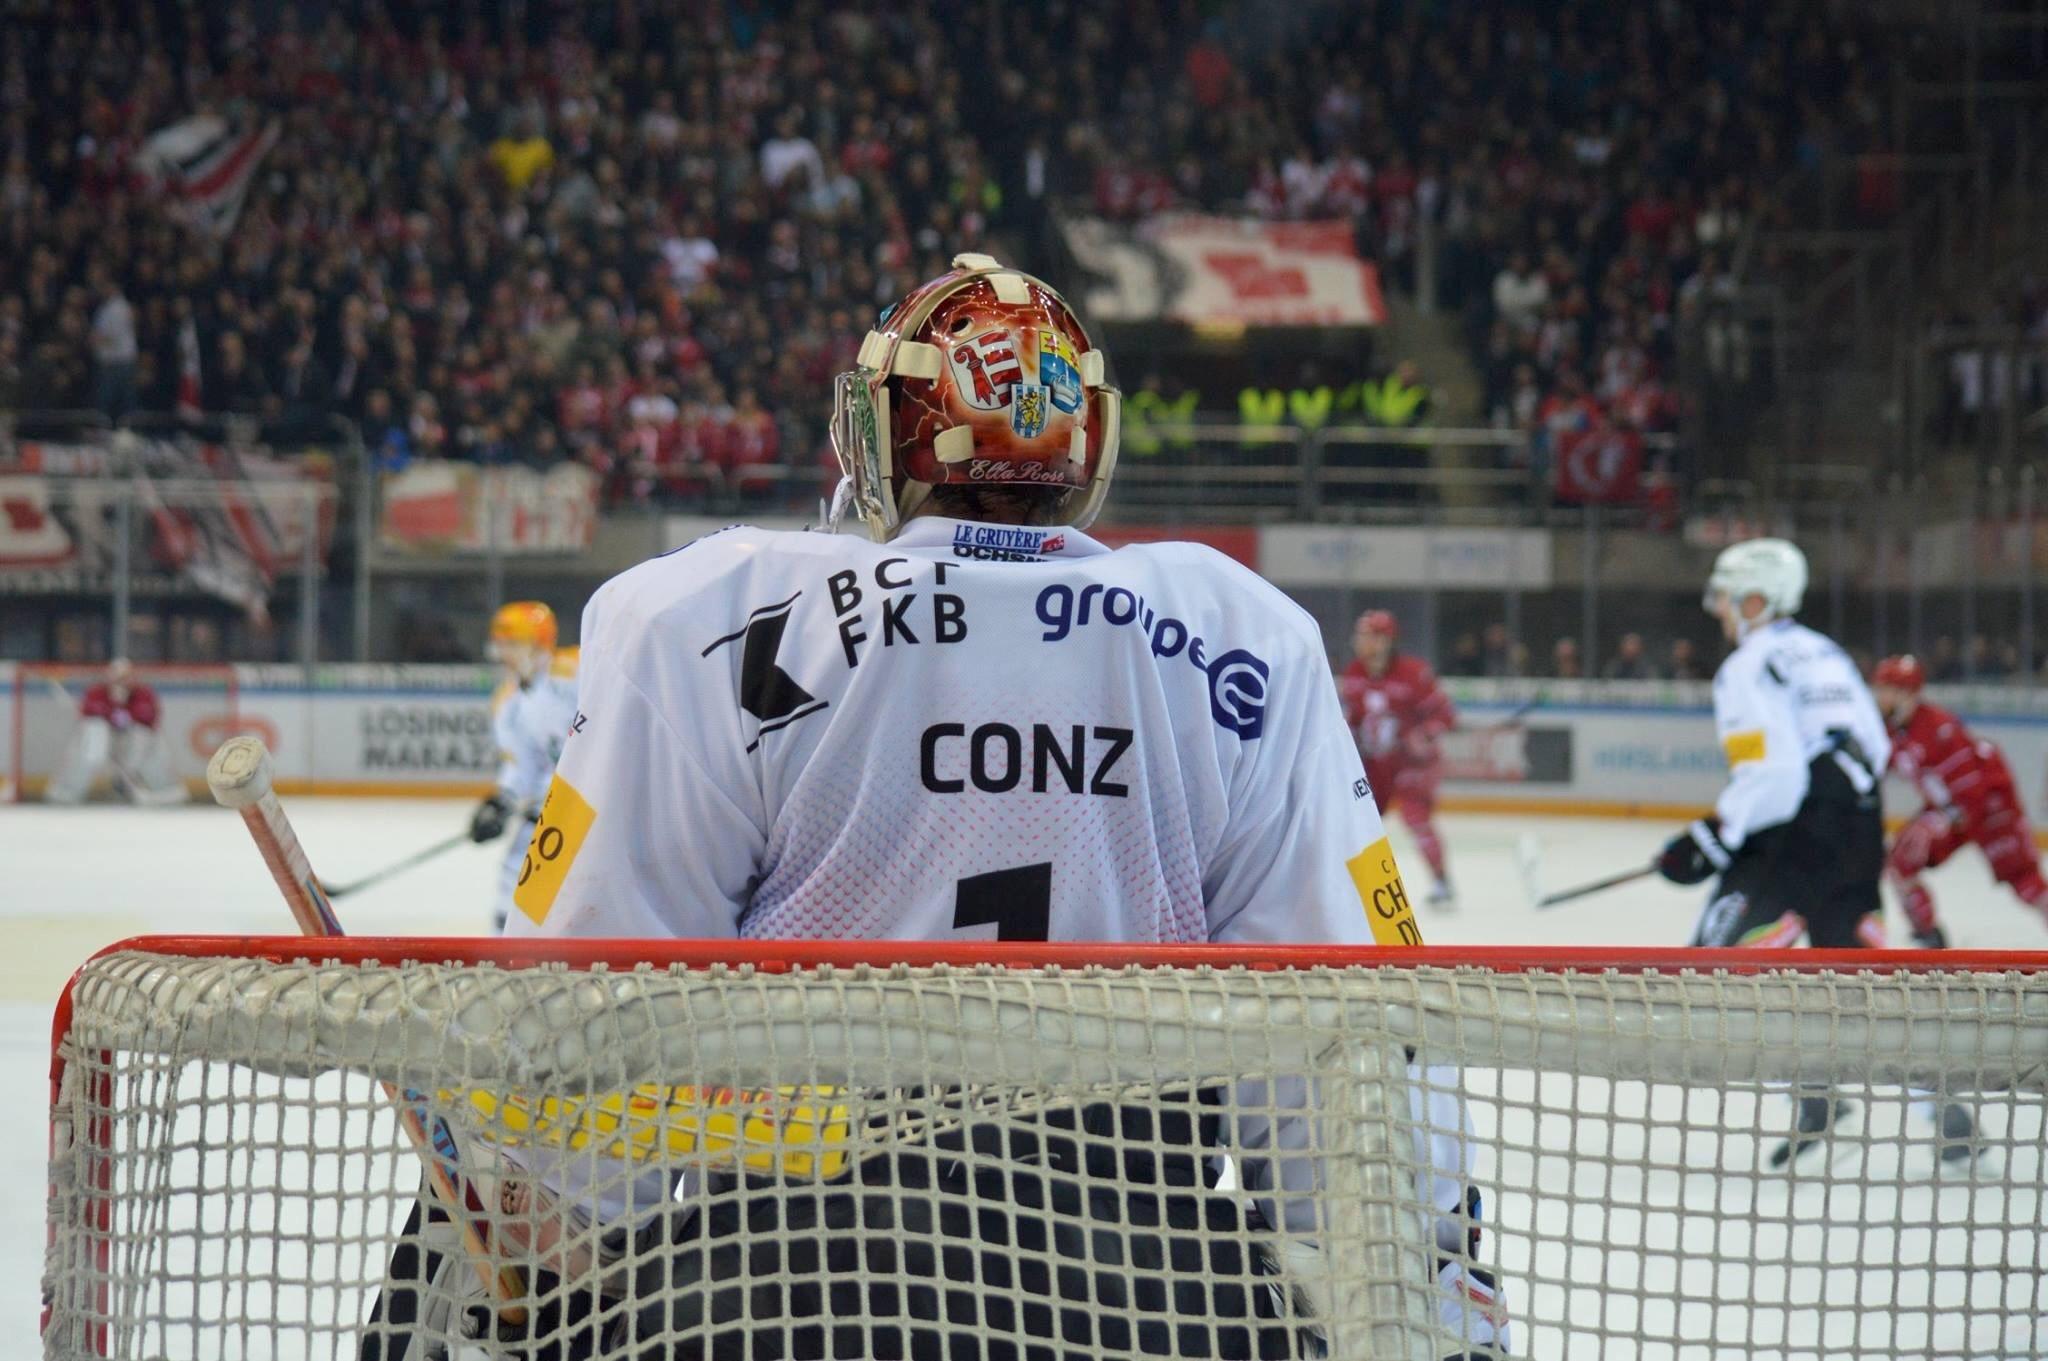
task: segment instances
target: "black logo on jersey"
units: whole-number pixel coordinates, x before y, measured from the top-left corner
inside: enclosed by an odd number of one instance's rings
[[[743,627],[710,643],[700,655],[707,658],[715,651],[732,642],[743,640],[738,692],[739,707],[759,722],[755,736],[745,750],[753,752],[764,736],[827,707],[828,701],[815,698],[778,665],[776,659],[794,603],[802,594],[801,590],[786,599],[754,610]]]
[[[968,630],[964,597],[944,591],[923,591],[907,589],[919,583],[911,572],[912,560],[901,556],[880,560],[873,569],[873,590],[880,602],[880,634],[882,646],[958,643],[966,638]],[[848,569],[833,573],[826,582],[848,668],[860,664],[862,647],[870,641],[869,622],[860,611],[871,590],[863,587],[858,571]],[[946,583],[947,564],[933,563],[933,584],[942,588]]]

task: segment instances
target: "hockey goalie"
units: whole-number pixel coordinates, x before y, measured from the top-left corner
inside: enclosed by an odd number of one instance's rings
[[[833,441],[846,475],[835,506],[863,536],[731,527],[634,568],[600,588],[584,612],[577,710],[537,824],[506,934],[554,942],[581,937],[1405,945],[1420,939],[1312,618],[1246,569],[1197,544],[1109,547],[1086,534],[1116,461],[1118,395],[1091,340],[1058,292],[984,255],[959,255],[951,269],[884,313],[837,384]],[[1348,1319],[1332,1293],[1354,1247],[1326,1235],[1342,1193],[1324,1196],[1335,1140],[1319,1079],[1282,1070],[1218,1077],[1166,1100],[1115,1090],[1051,1097],[1028,1117],[982,1118],[969,1085],[901,1092],[873,1150],[789,1144],[804,1159],[674,1168],[630,1157],[639,1140],[609,1116],[574,1154],[523,1143],[499,1187],[497,1235],[532,1284],[498,1320],[496,1343],[536,1361],[1066,1361],[1107,1356],[1265,1357],[1317,1355]],[[1507,1315],[1485,1266],[1457,1078],[1418,1054],[1409,1076],[1416,1169],[1408,1301],[1431,1314],[1430,1361],[1511,1355]],[[482,1282],[449,1224],[428,1210],[393,1256],[361,1357],[410,1361],[466,1320],[490,1328]],[[871,1093],[817,1089],[745,1094],[777,1112],[768,1129],[871,1128],[848,1117]],[[498,1126],[532,1132],[564,1103],[539,1101]],[[656,1106],[680,1086],[631,1094]]]
[[[155,690],[135,677],[131,663],[119,658],[109,666],[105,679],[89,688],[79,707],[79,718],[67,744],[62,762],[44,794],[47,802],[67,805],[81,803],[101,774],[111,775],[116,793],[131,802],[151,807],[185,803],[188,793],[170,773],[168,756],[159,733],[161,709]]]

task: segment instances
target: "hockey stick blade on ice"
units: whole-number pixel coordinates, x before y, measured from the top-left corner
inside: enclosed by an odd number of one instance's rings
[[[462,831],[411,854],[370,874],[344,884],[322,884],[323,889],[330,900],[341,898],[384,881],[472,840],[468,831]]]
[[[1536,903],[1537,908],[1548,908],[1611,889],[1659,873],[1654,865],[1639,868],[1611,875],[1592,882],[1540,897]]]
[[[345,934],[298,838],[272,788],[273,776],[269,753],[260,739],[247,735],[230,738],[215,752],[206,773],[215,801],[239,812],[304,935],[339,937]],[[467,1254],[487,1290],[499,1301],[517,1301],[526,1295],[524,1278],[517,1267],[497,1264],[491,1249],[491,1217],[480,1194],[455,1161],[456,1142],[443,1121],[430,1110],[421,1094],[380,1083],[426,1170],[428,1187],[461,1227]],[[498,1313],[503,1321],[517,1325],[526,1320],[525,1306],[507,1302]]]
[[[1518,838],[1516,844],[1516,862],[1526,901],[1532,907],[1544,904],[1541,883],[1541,842],[1535,833],[1525,831]]]

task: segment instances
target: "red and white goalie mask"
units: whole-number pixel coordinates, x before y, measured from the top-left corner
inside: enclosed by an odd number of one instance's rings
[[[939,485],[1056,488],[1061,498],[1053,521],[1085,528],[1099,511],[1114,469],[1119,441],[1120,393],[1104,381],[1104,359],[1060,294],[1034,277],[1003,267],[986,254],[956,255],[953,271],[920,287],[883,315],[860,348],[855,369],[837,376],[831,439],[848,484],[840,492],[877,541],[887,541]]]

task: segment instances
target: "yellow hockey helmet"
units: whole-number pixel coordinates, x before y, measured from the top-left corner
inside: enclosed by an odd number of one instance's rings
[[[545,604],[537,601],[517,601],[505,604],[496,611],[491,622],[489,637],[491,644],[518,643],[552,651],[555,647],[558,633],[556,620],[552,610]]]

